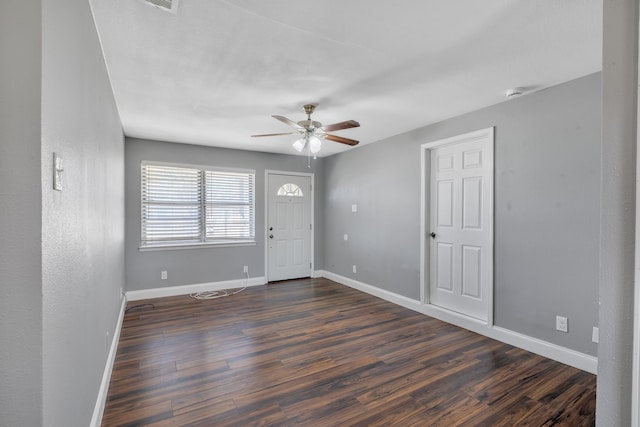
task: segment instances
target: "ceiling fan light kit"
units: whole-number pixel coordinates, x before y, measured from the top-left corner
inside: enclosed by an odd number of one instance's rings
[[[301,152],[308,147],[309,151],[313,154],[315,154],[319,152],[321,148],[322,141],[315,136],[311,136],[305,135],[305,136],[297,140],[293,143],[293,147],[296,151]]]
[[[309,148],[311,153],[314,154],[318,153],[320,151],[322,143],[320,139],[312,135],[309,139]]]
[[[358,145],[359,141],[330,134],[328,132],[352,128],[361,126],[356,120],[350,120],[330,125],[324,126],[320,122],[311,120],[311,115],[314,111],[316,106],[313,104],[307,104],[303,106],[304,110],[307,115],[307,120],[295,122],[283,116],[273,115],[274,118],[294,128],[295,132],[285,133],[270,134],[252,135],[252,137],[260,137],[282,135],[293,135],[297,133],[302,136],[293,143],[293,147],[296,151],[301,152],[306,148],[310,159],[311,154],[316,154],[321,150],[322,144],[322,139],[326,139],[332,141],[352,146]]]
[[[293,143],[293,147],[296,151],[301,152],[302,152],[306,145],[306,141],[304,138],[300,138]]]

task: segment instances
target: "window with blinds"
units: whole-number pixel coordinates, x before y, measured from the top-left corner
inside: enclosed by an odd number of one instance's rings
[[[148,163],[141,163],[141,248],[192,245],[253,243],[255,239],[255,171],[233,170]]]

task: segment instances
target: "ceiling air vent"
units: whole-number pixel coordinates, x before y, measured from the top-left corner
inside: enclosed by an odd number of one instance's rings
[[[154,6],[162,10],[170,12],[175,14],[177,10],[179,0],[142,0],[147,4]]]

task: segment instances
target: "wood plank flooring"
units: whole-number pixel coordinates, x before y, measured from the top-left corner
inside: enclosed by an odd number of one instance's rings
[[[131,302],[128,308],[145,303],[154,304],[130,309],[125,315],[102,426],[450,426],[594,426],[595,376],[456,327],[324,279],[305,279],[249,288],[235,296],[214,300],[198,300],[183,296]]]

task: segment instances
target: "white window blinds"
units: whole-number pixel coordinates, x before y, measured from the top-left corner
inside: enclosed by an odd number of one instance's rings
[[[206,223],[206,241],[225,240],[232,236],[235,240],[253,240],[255,236],[254,203],[254,175],[240,173],[205,170],[205,201]]]
[[[190,245],[195,244],[240,243],[253,242],[255,238],[255,176],[254,172],[219,170],[206,168],[178,166],[143,163],[141,167],[141,247]]]

